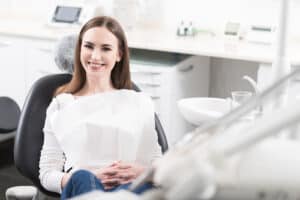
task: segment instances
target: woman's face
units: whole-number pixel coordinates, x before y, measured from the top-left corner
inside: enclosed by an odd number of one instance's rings
[[[116,62],[120,62],[121,58],[120,52],[118,46],[118,40],[107,28],[103,27],[95,27],[88,30],[83,34],[81,47],[80,60],[82,65],[86,72],[87,77],[103,78],[108,77],[110,78],[111,72]]]

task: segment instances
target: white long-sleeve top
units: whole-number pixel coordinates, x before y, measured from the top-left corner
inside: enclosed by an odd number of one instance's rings
[[[131,90],[122,89],[93,95],[75,98],[72,94],[61,94],[54,98],[48,107],[44,129],[44,143],[41,151],[39,176],[41,183],[47,190],[59,193],[61,193],[61,181],[64,174],[63,170],[89,168],[99,168],[104,167],[117,160],[121,160],[131,162],[136,162],[147,165],[150,165],[153,160],[161,156],[161,151],[155,129],[154,110],[153,103],[149,97],[142,93],[138,93]]]

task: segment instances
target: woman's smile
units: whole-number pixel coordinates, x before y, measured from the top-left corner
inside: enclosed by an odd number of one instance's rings
[[[88,62],[88,67],[93,71],[97,71],[102,69],[106,66],[105,63],[90,62]]]

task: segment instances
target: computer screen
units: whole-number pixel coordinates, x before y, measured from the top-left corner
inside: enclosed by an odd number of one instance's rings
[[[55,10],[55,12],[52,19],[53,22],[73,23],[78,22],[79,16],[80,16],[81,8],[79,7],[60,6],[57,6]]]

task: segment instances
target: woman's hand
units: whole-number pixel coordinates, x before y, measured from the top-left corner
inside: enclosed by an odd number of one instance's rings
[[[118,173],[115,176],[119,178],[121,180],[121,184],[125,184],[131,182],[139,176],[140,174],[144,172],[145,168],[146,167],[142,165],[137,163],[132,163],[120,161],[116,163],[114,165],[117,170]]]
[[[94,174],[96,175],[98,179],[100,179],[103,185],[105,190],[111,189],[121,184],[125,184],[131,182],[141,174],[145,169],[145,167],[139,164],[135,163],[129,163],[121,161],[118,161],[105,168],[94,170]]]
[[[113,164],[109,166],[104,168],[98,169],[92,171],[99,180],[101,180],[101,182],[103,185],[105,190],[108,190],[113,188],[119,185],[121,181],[117,178],[114,176],[117,174],[117,170],[114,168],[114,164]]]
[[[61,188],[64,188],[70,178],[70,174],[66,173],[65,173],[61,181]]]

